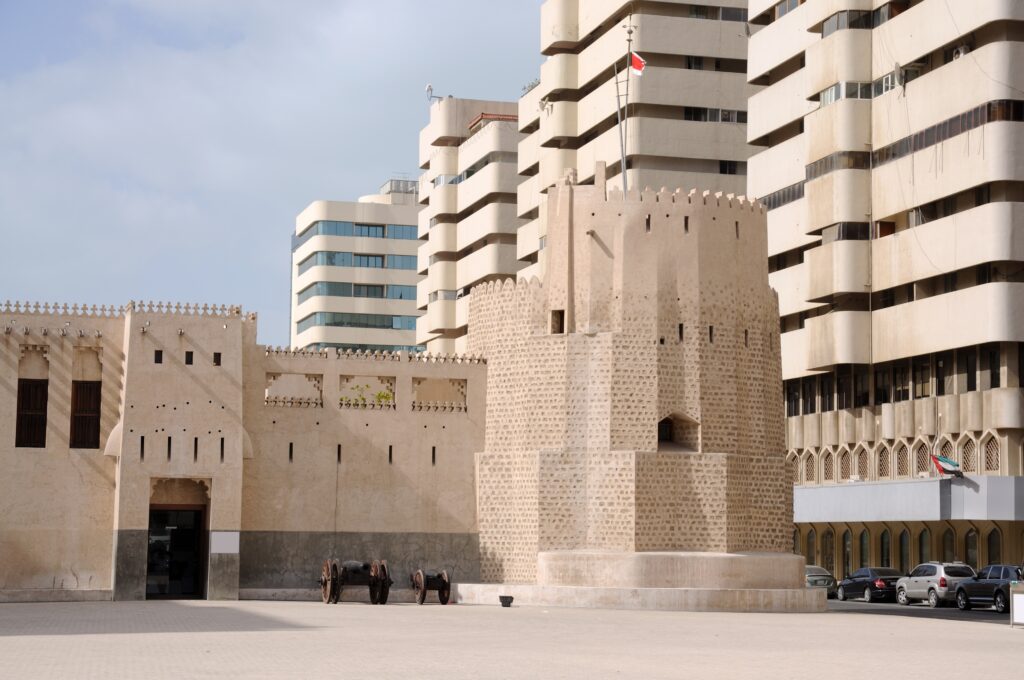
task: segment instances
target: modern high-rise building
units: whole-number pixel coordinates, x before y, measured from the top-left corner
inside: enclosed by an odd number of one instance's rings
[[[762,149],[749,162],[749,193],[767,204],[770,282],[779,293],[789,456],[795,485],[795,549],[841,576],[863,566],[894,566],[906,572],[923,561],[963,559],[975,566],[1024,559],[1024,381],[1024,126],[1024,41],[1024,4],[1002,0],[837,1],[752,0],[748,82],[765,88],[751,97],[748,141]],[[938,476],[933,454],[959,463],[965,479]]]
[[[298,215],[292,242],[291,315],[291,346],[296,347],[333,348],[380,351],[422,351],[416,340],[416,287],[420,277],[417,273],[417,182],[392,179],[385,183],[378,194],[361,197],[357,202],[314,201]]]
[[[606,162],[611,186],[621,185],[622,151],[617,123],[619,109],[626,117],[625,153],[629,188],[695,188],[743,194],[747,160],[753,149],[746,144],[747,99],[758,88],[748,85],[745,79],[748,35],[746,0],[706,0],[700,3],[667,1],[637,3],[624,0],[547,0],[541,7],[541,52],[547,56],[538,79],[519,101],[519,130],[526,135],[519,146],[518,167],[522,180],[518,192],[518,215],[525,223],[519,233],[517,256],[526,267],[520,276],[543,275],[546,234],[544,209],[545,193],[570,168],[576,169],[580,183],[592,182],[596,162]],[[619,68],[619,81],[625,82],[624,68],[627,62],[627,25],[633,27],[633,49],[647,61],[642,77],[630,76],[628,109],[616,101],[615,66]]]
[[[420,133],[419,158],[422,171],[418,198],[424,209],[419,213],[419,274],[424,276],[418,286],[417,307],[423,314],[417,321],[415,339],[433,353],[466,352],[468,321],[468,297],[474,285],[515,275],[521,266],[516,260],[516,233],[523,220],[516,217],[516,149],[522,136],[516,125],[516,103],[465,99],[448,96],[431,101],[429,123]]]

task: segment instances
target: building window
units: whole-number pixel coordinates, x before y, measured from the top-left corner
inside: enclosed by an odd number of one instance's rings
[[[979,564],[978,553],[978,532],[972,528],[965,536],[965,560],[972,568],[977,569]]]
[[[976,391],[977,387],[977,363],[976,348],[972,347],[957,351],[957,371],[961,378],[961,385],[966,392]]]
[[[954,546],[955,540],[953,530],[948,528],[944,531],[942,540],[943,546],[943,561],[947,562],[951,562],[955,560],[955,550]]]
[[[874,404],[879,405],[890,403],[891,399],[891,370],[889,366],[884,368],[876,369],[875,374],[875,391]]]
[[[807,564],[811,565],[815,564],[816,558],[816,532],[812,527],[808,532],[805,543],[806,547],[805,556]]]
[[[785,382],[786,398],[786,413],[787,417],[800,416],[800,397],[799,380],[790,380]]]
[[[27,448],[44,448],[46,443],[47,406],[48,400],[48,379],[19,379],[18,383],[15,446]]]
[[[899,560],[900,558],[899,570],[905,574],[909,573],[910,559],[910,538],[909,531],[905,529],[900,533],[899,540]]]
[[[725,160],[721,160],[719,163],[719,174],[732,175],[738,174],[738,168],[739,166],[737,161]]]
[[[162,364],[163,360],[163,351],[158,349],[154,351],[154,364]]]
[[[952,355],[948,353],[936,355],[935,362],[936,386],[936,396],[944,396],[947,394],[952,394],[954,390],[952,382],[954,375],[952,360]]]
[[[860,532],[859,539],[859,568],[865,568],[869,566],[870,548],[870,539],[868,530],[864,529]]]
[[[931,537],[929,529],[925,528],[920,532],[918,541],[919,545],[919,562],[927,562],[931,561]]]
[[[913,365],[914,398],[924,398],[930,396],[930,357],[921,357],[914,360]]]
[[[857,408],[868,406],[870,393],[869,384],[869,371],[868,366],[864,365],[854,366],[854,402],[853,406]]]
[[[553,334],[561,334],[565,333],[564,310],[552,310],[550,320],[550,332]]]
[[[816,411],[817,392],[816,377],[808,377],[803,380],[803,414],[806,415],[814,414]]]
[[[99,449],[100,430],[101,381],[72,381],[70,448]]]
[[[1001,535],[998,529],[994,528],[989,533],[987,539],[987,546],[988,550],[987,563],[999,563],[1002,561],[1001,550]]]
[[[909,368],[906,361],[899,361],[894,367],[894,380],[893,382],[894,402],[900,402],[908,400],[910,396],[909,377]]]
[[[988,378],[989,388],[998,388],[1001,386],[1000,365],[1000,352],[998,344],[984,346],[983,353],[984,369]]]
[[[829,529],[823,534],[822,547],[822,566],[831,573],[835,575],[835,539],[833,529]]]
[[[842,550],[843,554],[842,556],[843,578],[849,577],[852,572],[852,535],[851,531],[847,529],[843,534],[842,541]]]
[[[888,529],[884,529],[880,537],[880,566],[885,567],[891,567],[891,536]]]
[[[193,365],[193,361],[194,355],[193,351],[185,351],[185,359],[184,361],[185,365]]]
[[[222,366],[222,356],[220,352],[213,352],[213,366]]]

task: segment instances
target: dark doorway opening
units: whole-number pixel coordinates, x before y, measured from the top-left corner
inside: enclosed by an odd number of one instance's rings
[[[184,599],[204,597],[206,554],[207,548],[206,541],[205,508],[201,506],[151,506],[149,523],[146,598],[151,599]]]

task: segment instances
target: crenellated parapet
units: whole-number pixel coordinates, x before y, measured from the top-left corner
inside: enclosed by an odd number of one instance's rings
[[[7,301],[0,305],[0,313],[4,314],[66,316],[73,316],[111,318],[122,317],[127,310],[126,306],[117,307],[112,305],[84,305],[63,303]]]
[[[402,351],[396,352],[342,349],[327,349],[291,348],[275,346],[264,346],[264,356],[276,358],[299,358],[357,360],[367,361],[467,365],[485,364],[486,360],[482,357],[470,354],[464,355],[451,354],[411,353]]]

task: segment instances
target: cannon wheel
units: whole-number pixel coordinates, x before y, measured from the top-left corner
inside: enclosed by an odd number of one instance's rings
[[[451,589],[451,585],[450,578],[447,571],[442,571],[440,575],[443,584],[438,590],[438,597],[441,604],[445,605],[449,602]]]
[[[371,563],[369,583],[369,595],[371,604],[378,605],[381,589],[381,575],[380,563],[375,560]]]
[[[417,570],[413,575],[412,580],[413,586],[416,596],[416,601],[418,605],[422,605],[424,603],[426,595],[425,576],[423,570]]]
[[[334,588],[332,580],[331,568],[331,564],[329,560],[324,560],[322,567],[320,581],[322,600],[325,604],[330,603]]]
[[[331,603],[334,604],[338,603],[340,599],[343,584],[341,572],[339,572],[338,563],[336,560],[331,563],[332,588],[331,599]]]
[[[380,562],[380,579],[379,604],[383,605],[387,603],[391,582],[386,561],[382,560]]]

